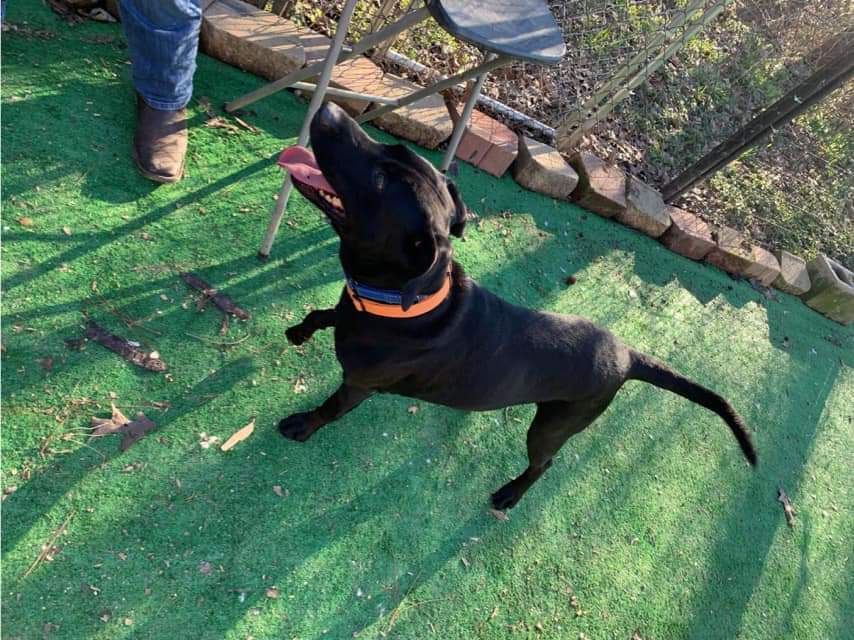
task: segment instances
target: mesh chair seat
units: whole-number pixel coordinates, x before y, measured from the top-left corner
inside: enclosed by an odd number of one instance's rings
[[[566,47],[560,30],[545,0],[427,0],[426,4],[433,18],[448,32],[456,38],[497,54],[530,62],[549,65],[557,63],[564,55]]]

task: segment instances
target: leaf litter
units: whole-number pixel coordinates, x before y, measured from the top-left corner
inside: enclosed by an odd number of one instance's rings
[[[255,424],[255,416],[250,421],[250,422],[230,436],[221,447],[221,451],[227,451],[231,449],[240,442],[248,438],[253,433]]]
[[[112,414],[110,418],[91,417],[92,428],[89,438],[98,437],[120,433],[124,436],[120,445],[121,451],[125,451],[151,431],[156,428],[156,424],[140,411],[133,420],[129,419],[111,402]]]

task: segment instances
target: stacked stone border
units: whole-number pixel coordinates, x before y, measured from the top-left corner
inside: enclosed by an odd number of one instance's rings
[[[692,213],[666,204],[657,190],[589,152],[578,153],[567,159],[552,147],[515,132],[483,112],[476,110],[456,152],[457,157],[499,178],[509,169],[520,186],[559,200],[572,201],[581,206],[659,240],[665,247],[690,259],[710,264],[736,277],[746,278],[801,298],[809,307],[842,324],[854,323],[854,272],[822,254],[810,263],[787,251],[771,251],[747,241],[738,231],[724,226],[714,228]],[[210,55],[253,74],[276,80],[296,69],[323,59],[331,41],[324,36],[239,0],[204,0],[201,47]],[[379,128],[428,148],[436,148],[449,138],[460,107],[435,95],[395,111],[374,122]],[[416,84],[382,71],[373,61],[363,56],[336,67],[332,80],[334,86],[364,93],[394,97],[419,89]],[[362,113],[369,105],[332,98],[352,113]]]

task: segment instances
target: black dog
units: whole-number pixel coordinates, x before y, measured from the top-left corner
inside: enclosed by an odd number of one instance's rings
[[[657,361],[620,343],[612,334],[582,318],[535,311],[512,305],[469,280],[452,257],[449,235],[462,236],[467,211],[455,186],[427,162],[402,145],[382,145],[370,139],[342,109],[330,104],[320,109],[311,123],[311,138],[315,156],[301,146],[285,150],[279,162],[290,171],[296,189],[324,212],[340,238],[340,259],[348,282],[335,309],[312,311],[301,323],[287,330],[288,339],[299,346],[317,330],[335,326],[335,350],[343,371],[343,384],[320,408],[283,419],[278,425],[283,436],[303,442],[318,429],[345,414],[375,392],[394,393],[465,410],[490,410],[523,403],[538,403],[537,413],[527,433],[528,469],[492,495],[492,504],[499,509],[511,508],[552,463],[552,458],[570,436],[583,430],[605,410],[626,380],[641,380],[676,393],[716,413],[729,425],[748,460],[755,465],[756,453],[742,419],[724,398],[690,380]]]

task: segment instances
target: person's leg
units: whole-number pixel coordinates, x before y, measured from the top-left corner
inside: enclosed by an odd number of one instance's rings
[[[191,98],[202,12],[199,0],[121,0],[120,7],[123,26],[128,43],[134,84],[137,94],[137,127],[134,139],[134,159],[141,173],[150,179],[161,182],[174,182],[181,178],[187,143],[186,121],[184,108]]]

